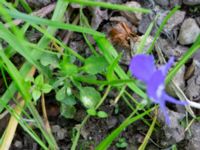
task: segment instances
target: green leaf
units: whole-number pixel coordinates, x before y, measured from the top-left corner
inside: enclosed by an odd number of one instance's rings
[[[58,59],[56,55],[48,54],[46,52],[45,57],[41,57],[40,61],[42,65],[46,66],[50,65],[54,67],[54,68],[58,66]]]
[[[97,7],[98,6],[104,8],[115,10],[127,11],[134,12],[149,13],[152,11],[144,8],[134,7],[125,6],[120,4],[116,4],[105,2],[90,0],[66,0],[69,2],[75,3],[86,6],[93,6]]]
[[[34,82],[34,78],[31,76],[27,76],[25,79],[26,82],[30,82],[28,81],[33,82]]]
[[[81,89],[80,93],[80,97],[81,101],[86,108],[94,108],[100,100],[101,99],[101,95],[100,94],[95,88],[91,87],[85,87]]]
[[[56,98],[58,101],[62,101],[65,97],[66,95],[66,91],[65,87],[63,87],[57,91],[56,94]]]
[[[34,82],[35,86],[39,88],[40,90],[42,88],[44,81],[43,75],[41,74],[37,76]]]
[[[89,108],[91,109],[87,109],[87,113],[91,116],[96,116],[97,113],[95,109],[93,108]]]
[[[101,118],[107,118],[108,116],[108,114],[106,112],[102,111],[98,111],[97,114],[98,117]]]
[[[121,142],[123,143],[118,143],[115,145],[119,148],[125,148],[129,145],[125,142]]]
[[[66,105],[70,105],[71,106],[76,104],[77,102],[74,96],[70,95],[72,96],[65,95],[64,99],[61,100],[62,103]]]
[[[116,68],[120,59],[121,59],[122,53],[120,53],[113,61],[109,66],[106,74],[106,77],[108,81],[111,81],[117,78],[115,76],[114,73],[115,66]]]
[[[42,92],[44,93],[48,93],[52,90],[52,86],[48,84],[44,84],[42,87]]]
[[[77,75],[78,71],[78,67],[76,65],[68,63],[61,63],[60,65],[60,69],[63,75],[68,76],[72,76]]]
[[[95,74],[100,73],[106,69],[108,65],[108,64],[104,57],[102,56],[92,56],[86,59],[84,67],[83,66],[84,71],[90,74]]]
[[[72,91],[70,87],[67,87],[66,89],[66,93],[69,97],[70,96],[72,95]]]
[[[41,92],[38,90],[34,89],[32,92],[32,96],[35,101],[38,100],[41,95]]]
[[[60,108],[61,114],[62,116],[68,119],[72,119],[74,116],[76,112],[76,110],[74,106],[67,105],[63,104],[61,104],[61,110]]]

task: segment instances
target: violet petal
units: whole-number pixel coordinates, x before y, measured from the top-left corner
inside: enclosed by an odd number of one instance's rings
[[[167,93],[163,92],[163,99],[165,99],[165,101],[169,101],[168,102],[180,105],[187,105],[187,102],[185,101],[183,102],[176,99],[168,95]]]
[[[168,124],[170,124],[170,119],[169,118],[167,109],[164,102],[163,102],[161,103],[160,104],[160,109],[163,114],[165,118],[166,124],[170,125]]]
[[[159,103],[160,100],[162,96],[162,94],[164,91],[164,82],[165,78],[160,70],[158,70],[154,72],[149,81],[147,84],[147,95],[156,102]]]
[[[159,70],[161,70],[164,76],[166,76],[168,72],[168,71],[173,64],[174,62],[174,57],[171,57],[167,63],[159,68]]]
[[[146,83],[147,83],[151,76],[154,72],[156,69],[155,65],[154,64],[154,60],[153,56],[149,55],[141,54],[137,54],[139,55],[134,56],[131,61],[129,68],[133,76],[134,76],[140,80]]]

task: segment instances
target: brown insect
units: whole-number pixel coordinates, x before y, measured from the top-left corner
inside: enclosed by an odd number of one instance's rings
[[[137,41],[139,36],[136,33],[132,32],[130,28],[126,23],[122,22],[116,25],[110,30],[109,35],[113,44],[114,44],[127,48],[127,49],[131,49],[131,44]]]

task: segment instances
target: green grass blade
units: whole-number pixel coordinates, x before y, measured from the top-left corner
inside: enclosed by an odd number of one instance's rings
[[[57,145],[53,137],[54,136],[49,136],[47,132],[44,128],[43,122],[40,116],[33,105],[31,101],[31,97],[30,92],[29,93],[30,88],[26,83],[24,80],[24,79],[20,74],[16,68],[12,63],[7,57],[1,49],[0,52],[0,56],[5,64],[6,64],[7,68],[7,70],[12,79],[15,81],[16,85],[27,105],[27,106],[31,112],[34,117],[35,120],[38,126],[38,127],[43,134],[50,146],[51,147],[55,147]]]
[[[32,12],[32,10],[28,4],[25,0],[19,0],[20,3],[27,12],[30,13]]]
[[[31,50],[27,47],[26,47],[23,45],[23,41],[19,40],[18,40],[17,36],[13,35],[8,29],[7,30],[1,22],[0,24],[0,38],[4,39],[5,41],[9,43],[9,45],[25,58],[25,59],[33,65],[41,72],[47,75],[49,75],[48,71],[37,62],[32,55],[30,55]]]
[[[134,122],[138,120],[144,116],[148,114],[153,110],[151,109],[148,110],[143,113],[136,116],[132,118],[130,117],[128,118],[117,128],[108,136],[94,149],[97,150],[107,150],[113,141],[114,140],[115,140],[122,131],[128,126]],[[132,114],[136,113],[134,112],[129,116],[132,116]]]
[[[181,6],[175,6],[167,15],[162,22],[156,33],[154,37],[154,39],[149,49],[148,48],[148,53],[151,53],[153,49],[154,45],[161,33],[164,27],[167,22],[171,17],[180,7]]]
[[[144,139],[142,144],[140,146],[138,150],[145,150],[145,149],[152,134],[156,123],[157,118],[157,114],[155,114],[153,121]],[[158,111],[157,109],[156,111]]]
[[[57,21],[61,21],[68,5],[64,0],[59,0],[57,3],[56,7],[55,9],[51,20]],[[12,83],[7,90],[3,95],[1,98],[3,99],[5,103],[9,103],[8,102],[13,96],[17,89],[15,83]],[[21,75],[25,78],[27,74],[32,66],[30,63],[26,62],[22,67],[20,70]],[[47,37],[45,36],[44,35],[38,43],[38,47],[40,48],[44,48],[47,47],[50,41],[51,40]],[[42,53],[39,51],[33,51],[31,54],[32,57],[36,59],[39,59],[41,57]],[[48,27],[46,31],[50,34],[53,35],[54,35],[57,29],[52,27]],[[3,108],[3,107],[0,106],[0,112],[2,112]]]
[[[146,13],[150,13],[151,11],[147,9],[134,7],[130,7],[122,5],[109,3],[105,2],[96,1],[88,0],[64,0],[72,3],[76,3],[82,5],[96,7],[98,6],[99,7],[110,9],[124,11],[137,12]]]
[[[105,38],[98,37],[94,37],[95,41],[96,41],[99,48],[101,50],[109,64],[112,64],[114,62],[115,58],[119,57],[118,56],[118,54],[114,48],[109,41]],[[143,98],[146,98],[146,94],[139,88],[133,83],[129,83],[127,84],[130,89],[137,94]],[[124,79],[129,79],[129,77],[127,75],[119,65],[118,64],[115,68],[115,71],[116,73],[120,78],[126,80]]]
[[[136,54],[143,53],[144,51],[145,44],[147,39],[151,32],[155,22],[154,20],[153,22],[151,22],[149,26],[142,39],[140,42],[140,43],[136,52]]]
[[[25,121],[21,120],[21,116],[20,116],[13,111],[12,107],[9,106],[5,104],[3,100],[1,98],[0,101],[0,105],[7,109],[11,115],[15,117],[16,120],[18,120],[18,122],[25,131],[39,144],[44,150],[48,150],[48,148],[45,144],[33,130]],[[3,138],[5,137],[2,136],[1,140],[4,140]],[[0,146],[1,144],[1,142],[3,141],[0,141]]]
[[[60,29],[72,31],[76,32],[85,33],[97,36],[101,36],[103,37],[106,36],[102,33],[101,33],[89,28],[82,27],[75,25],[64,23],[56,21],[52,21],[52,20],[45,19],[35,16],[28,15],[20,12],[19,11],[7,10],[7,13],[12,17],[17,19],[21,19],[25,21],[33,24],[44,25],[50,26],[55,28]]]
[[[169,84],[170,82],[181,67],[187,62],[189,58],[191,58],[193,54],[199,50],[200,46],[200,35],[199,35],[196,41],[187,51],[181,58],[178,62],[175,67],[173,67],[171,71],[169,73],[166,79],[166,84]]]

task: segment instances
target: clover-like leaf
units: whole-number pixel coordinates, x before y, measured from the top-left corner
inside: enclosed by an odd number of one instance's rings
[[[47,84],[43,84],[42,89],[41,89],[43,93],[49,93],[52,89],[53,87],[51,85]]]
[[[61,104],[61,109],[60,107],[61,114],[62,116],[68,119],[70,119],[74,118],[74,116],[76,112],[76,108],[73,106],[69,105]]]
[[[100,56],[92,56],[86,59],[84,67],[83,66],[84,71],[90,74],[95,74],[103,72],[107,68],[108,64],[104,57]]]
[[[97,114],[98,117],[101,118],[107,118],[108,116],[108,114],[106,112],[102,111],[98,111]]]
[[[86,108],[94,108],[100,100],[101,99],[101,95],[100,94],[95,88],[91,87],[85,87],[81,89],[80,96],[81,101]]]
[[[35,89],[33,89],[32,94],[33,99],[36,101],[38,100],[41,95],[41,92],[39,90]]]

